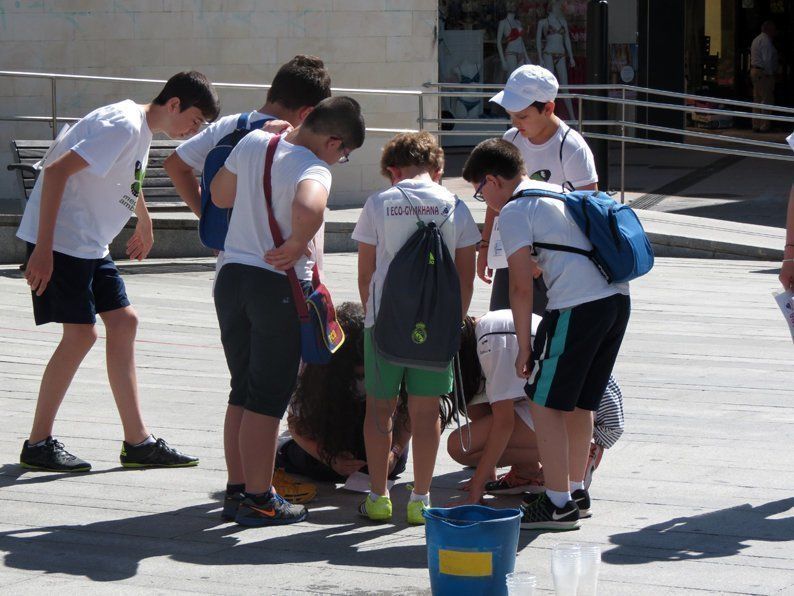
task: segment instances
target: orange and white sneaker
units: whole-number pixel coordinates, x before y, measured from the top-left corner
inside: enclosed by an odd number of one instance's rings
[[[604,447],[594,442],[591,442],[589,454],[584,480],[584,487],[586,491],[589,487],[592,481],[593,473],[599,466],[604,453]]]
[[[277,493],[290,503],[297,504],[304,504],[310,502],[316,497],[317,489],[314,484],[305,482],[300,482],[287,474],[283,469],[279,468],[274,471],[272,483]]]
[[[545,491],[543,475],[541,470],[536,477],[526,478],[519,476],[514,467],[511,467],[509,471],[494,481],[490,481],[485,484],[485,492],[491,494],[511,494],[534,493],[540,493]]]

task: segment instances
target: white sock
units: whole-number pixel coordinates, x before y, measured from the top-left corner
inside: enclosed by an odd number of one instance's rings
[[[425,506],[430,506],[430,500],[429,493],[422,495],[416,493],[412,490],[410,497],[410,502],[420,501],[424,503]]]
[[[385,495],[379,495],[371,491],[370,490],[369,497],[372,502],[376,502],[381,496],[384,496],[389,497],[389,494],[388,489]]]
[[[155,443],[156,441],[154,437],[150,434],[146,439],[138,444],[134,445],[134,447],[139,447]]]
[[[28,443],[28,447],[39,447],[44,445],[47,441],[47,439],[45,439],[35,443]]]
[[[556,507],[561,508],[569,501],[572,500],[570,492],[554,491],[547,488],[546,493],[548,497]]]
[[[584,488],[584,481],[579,482],[575,482],[571,481],[569,484],[570,490],[571,493],[577,490],[583,490]]]

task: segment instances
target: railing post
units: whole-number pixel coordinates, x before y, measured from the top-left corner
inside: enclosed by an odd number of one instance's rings
[[[584,125],[583,114],[583,99],[581,95],[578,98],[578,109],[579,129],[578,133],[583,134],[584,132],[583,123]]]
[[[621,134],[621,175],[620,173],[621,181],[621,204],[625,204],[625,146],[626,130],[625,126],[626,118],[626,92],[625,87],[622,87]]]
[[[418,97],[418,127],[420,131],[424,130],[424,92],[422,91]]]
[[[52,124],[52,138],[55,139],[58,133],[57,126],[57,100],[56,83],[56,79],[53,77],[51,80]]]

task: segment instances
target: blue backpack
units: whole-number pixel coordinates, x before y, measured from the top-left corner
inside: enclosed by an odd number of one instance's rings
[[[637,216],[629,206],[619,204],[604,192],[592,191],[576,191],[564,194],[535,189],[527,189],[516,194],[513,198],[550,198],[564,201],[574,221],[594,246],[591,251],[573,247],[547,243],[535,242],[533,247],[580,254],[589,258],[596,266],[609,283],[618,283],[627,282],[646,274],[654,265],[654,256],[650,242]]]
[[[249,124],[249,114],[241,114],[238,119],[235,130],[222,138],[210,151],[205,159],[200,185],[201,189],[201,216],[199,222],[199,233],[202,244],[207,247],[218,250],[224,250],[224,245],[232,209],[219,208],[212,203],[211,199],[210,184],[216,174],[225,163],[228,156],[241,139],[253,130],[261,128],[263,124],[274,118],[265,118]]]

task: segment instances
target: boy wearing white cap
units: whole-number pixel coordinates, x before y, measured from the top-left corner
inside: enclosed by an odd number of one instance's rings
[[[557,80],[549,70],[537,65],[522,65],[511,74],[503,90],[489,100],[504,108],[509,114],[513,127],[504,134],[503,139],[518,147],[530,179],[581,190],[597,189],[598,177],[592,152],[581,135],[566,124],[554,114],[555,102],[559,87]],[[509,308],[507,264],[498,231],[498,216],[488,208],[483,231],[483,238],[477,260],[477,275],[488,284],[493,280],[490,310]],[[536,313],[542,314],[545,301],[543,286],[536,288]]]

